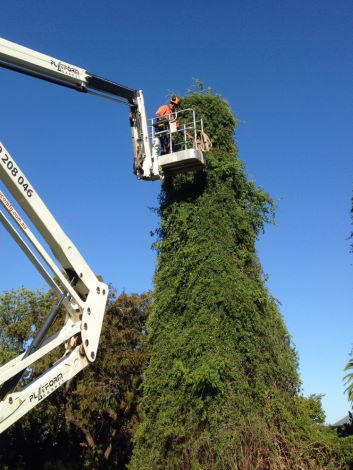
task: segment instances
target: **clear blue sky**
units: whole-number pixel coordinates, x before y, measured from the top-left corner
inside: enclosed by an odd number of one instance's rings
[[[215,1],[171,2],[153,1],[118,2],[111,0],[44,1],[4,0],[1,5],[2,37],[82,67],[93,73],[144,91],[149,116],[165,101],[169,90],[182,93],[192,84],[192,77],[198,78],[227,99],[240,120],[236,138],[248,175],[278,200],[277,225],[268,227],[258,244],[258,251],[264,270],[269,276],[268,287],[282,305],[281,310],[298,352],[304,394],[324,394],[323,402],[328,422],[333,423],[346,415],[350,407],[345,397],[342,379],[353,341],[352,316],[353,279],[349,237],[351,231],[350,202],[352,191],[352,49],[353,5],[350,0]],[[82,94],[1,69],[1,139],[91,266],[119,291],[141,292],[151,288],[155,262],[150,233],[158,224],[156,216],[149,208],[157,206],[160,182],[138,182],[132,173],[132,151],[127,107],[109,101]],[[1,290],[24,285],[33,289],[45,285],[4,230],[0,226]]]

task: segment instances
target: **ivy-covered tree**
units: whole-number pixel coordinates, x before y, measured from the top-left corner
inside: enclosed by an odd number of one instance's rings
[[[160,199],[160,218],[159,239],[157,243],[158,264],[155,276],[154,303],[148,326],[149,336],[150,360],[143,386],[143,421],[138,427],[130,470],[207,470],[240,469],[255,470],[340,468],[334,452],[322,437],[315,421],[311,416],[313,405],[300,397],[300,381],[297,370],[298,360],[276,302],[267,290],[262,270],[256,254],[255,243],[265,224],[273,219],[273,202],[269,195],[247,178],[233,137],[237,121],[225,100],[207,90],[189,93],[182,98],[181,108],[193,108],[201,113],[207,133],[214,146],[208,154],[206,170],[164,179]],[[319,444],[311,448],[311,435]]]

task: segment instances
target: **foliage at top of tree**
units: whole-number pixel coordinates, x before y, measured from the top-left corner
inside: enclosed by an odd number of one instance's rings
[[[310,432],[318,436],[315,421],[309,415],[307,402],[299,397],[300,385],[297,356],[275,301],[266,288],[263,274],[256,252],[255,243],[265,224],[273,220],[273,202],[269,195],[247,178],[233,138],[237,121],[224,98],[203,89],[200,93],[192,91],[182,98],[181,109],[193,108],[201,113],[207,133],[214,146],[208,154],[206,170],[165,179],[160,197],[160,216],[159,239],[156,244],[158,264],[155,276],[154,304],[148,325],[150,360],[143,389],[142,405],[144,417],[136,435],[130,470],[175,470],[252,469],[319,468],[324,460],[332,457],[324,443],[314,458],[308,451]]]

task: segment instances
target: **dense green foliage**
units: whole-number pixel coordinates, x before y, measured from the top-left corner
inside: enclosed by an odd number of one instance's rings
[[[156,245],[158,253],[158,265],[155,277],[155,298],[148,326],[149,336],[150,360],[143,389],[143,421],[137,431],[130,470],[165,470],[262,469],[341,468],[333,435],[316,423],[323,420],[317,410],[318,400],[301,398],[297,356],[275,301],[268,292],[256,253],[255,243],[264,226],[273,216],[273,203],[268,194],[247,179],[242,162],[238,160],[234,136],[236,120],[225,100],[207,91],[203,93],[191,93],[183,98],[181,108],[194,108],[202,114],[206,131],[213,144],[213,150],[207,154],[207,171],[164,179],[161,195],[159,240]]]
[[[25,349],[25,345],[32,333],[33,328],[42,320],[52,304],[52,296],[41,291],[34,292],[22,287],[22,288],[1,294],[0,299],[0,365],[5,363],[17,355]]]
[[[129,295],[123,293],[110,305],[104,320],[98,357],[91,367],[87,368],[82,379],[78,378],[66,391],[64,403],[66,421],[77,427],[84,439],[84,460],[85,468],[104,469],[109,466],[117,470],[123,469],[130,459],[131,447],[131,435],[138,417],[137,410],[137,397],[147,357],[144,347],[145,335],[144,329],[149,309],[151,298],[150,294],[139,295],[135,294]]]

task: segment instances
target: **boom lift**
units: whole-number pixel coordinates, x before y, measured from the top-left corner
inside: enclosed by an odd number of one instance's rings
[[[130,109],[130,123],[132,135],[134,154],[134,169],[137,177],[146,180],[154,180],[162,178],[172,172],[172,174],[202,168],[205,163],[205,148],[200,145],[200,138],[203,134],[203,125],[202,120],[197,118],[195,111],[187,110],[175,114],[175,122],[178,114],[182,115],[184,123],[180,126],[171,126],[166,133],[172,144],[176,139],[179,143],[177,147],[172,145],[170,154],[160,159],[156,152],[150,147],[156,136],[154,119],[147,120],[144,97],[142,90],[135,90],[92,74],[82,68],[62,61],[1,38],[0,39],[0,66],[9,69],[32,76],[85,93],[97,94],[103,97],[110,98],[128,105]],[[186,139],[187,134],[192,136],[192,139]],[[180,142],[184,142],[184,146],[180,146]]]
[[[8,216],[0,208],[0,221],[60,299],[26,351],[8,363],[0,367],[0,434],[55,390],[73,377],[95,359],[108,295],[108,286],[99,281],[84,259],[45,205],[30,182],[4,145],[0,141],[0,179],[47,243],[55,259],[49,254],[4,193],[0,190],[0,201]],[[162,156],[157,154],[155,142],[159,137],[154,120],[147,120],[142,90],[134,90],[92,74],[81,68],[0,38],[0,66],[18,72],[41,79],[85,93],[91,93],[126,104],[130,107],[130,117],[134,154],[134,170],[138,178],[146,180],[156,180],[166,176],[204,167],[204,155],[206,148],[202,146],[203,126],[193,109],[184,110],[174,116],[174,121],[179,117],[184,124],[171,126],[166,132],[169,143],[170,153]],[[35,378],[21,390],[15,391],[24,374],[34,363],[62,344],[66,348],[63,356],[41,375]],[[47,334],[57,317],[61,306],[66,307],[65,325],[49,336]]]

